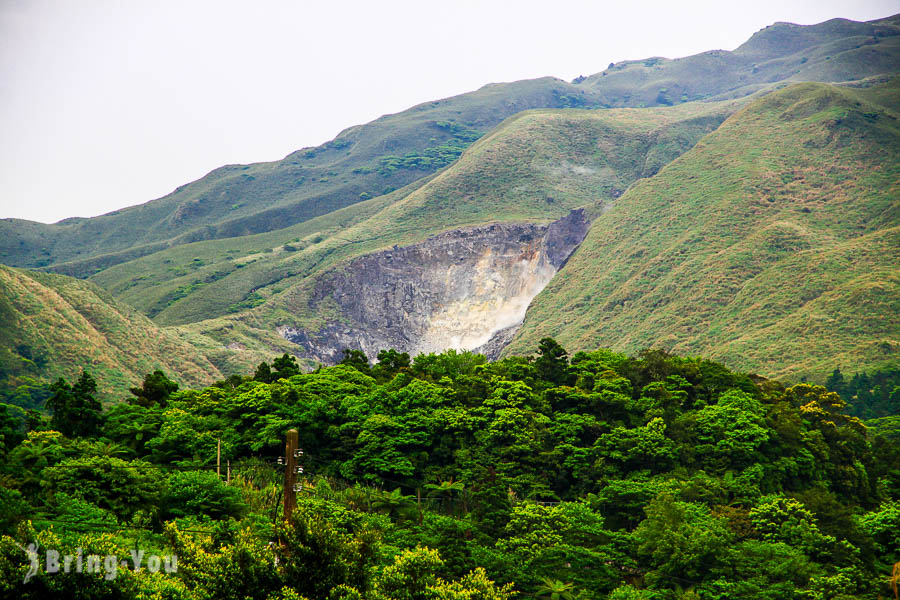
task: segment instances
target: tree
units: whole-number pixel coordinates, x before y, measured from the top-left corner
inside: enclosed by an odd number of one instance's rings
[[[103,436],[126,446],[139,455],[144,455],[146,442],[153,438],[159,431],[162,420],[162,411],[158,408],[146,408],[142,406],[122,403],[114,406],[106,412],[103,428]]]
[[[511,578],[525,589],[538,590],[543,580],[563,578],[571,583],[567,591],[577,588],[596,591],[612,588],[620,577],[606,563],[611,559],[617,559],[608,534],[604,528],[602,516],[583,502],[563,502],[551,507],[529,502],[522,502],[515,506],[503,535],[496,543],[496,549],[503,553],[502,561],[509,565]]]
[[[281,526],[279,533],[283,543],[281,554],[282,574],[285,583],[307,598],[328,598],[332,589],[339,586],[348,586],[364,592],[368,590],[370,582],[370,569],[374,566],[378,552],[378,540],[375,532],[361,527],[354,527],[354,519],[346,510],[324,501],[310,501],[299,504],[290,521]]]
[[[43,469],[41,485],[51,494],[61,492],[78,497],[103,509],[111,511],[124,520],[130,519],[139,509],[150,509],[157,504],[162,477],[158,469],[151,464],[143,461],[125,461],[119,458],[94,456],[65,459],[57,465]]]
[[[847,384],[844,377],[839,368],[835,368],[831,375],[827,378],[825,386],[830,391],[835,392],[846,398],[847,392]]]
[[[279,379],[286,379],[291,377],[300,373],[300,369],[297,363],[296,358],[286,353],[285,353],[280,357],[275,358],[273,362],[273,367],[275,368],[275,372],[272,377],[273,382]]]
[[[442,481],[438,484],[424,484],[425,489],[429,490],[428,496],[438,498],[441,502],[441,504],[445,511],[455,495],[462,494],[464,490],[464,483],[458,481],[454,482],[452,478],[446,481]]]
[[[256,381],[264,383],[271,383],[273,380],[273,375],[270,367],[267,362],[263,361],[257,367],[254,374],[253,379]]]
[[[443,562],[436,550],[428,549],[419,547],[413,550],[406,550],[396,558],[394,563],[384,569],[375,582],[375,590],[377,597],[394,600],[427,600],[434,597],[434,588],[438,582],[437,571],[443,566]]]
[[[539,377],[545,381],[553,383],[556,386],[568,384],[568,355],[565,349],[552,338],[547,337],[540,340],[538,350],[539,356],[534,363]]]
[[[499,477],[493,467],[482,467],[478,469],[476,483],[471,489],[472,517],[480,531],[491,538],[498,538],[509,521],[512,507],[508,493],[508,487],[505,480]]]
[[[765,426],[764,420],[765,410],[757,400],[738,390],[730,390],[720,396],[717,404],[707,406],[696,413],[697,439],[699,443],[693,450],[704,459],[704,465],[709,468],[723,471],[728,468],[743,468],[755,462],[759,448],[769,439],[769,432]]]
[[[372,370],[378,380],[382,382],[391,380],[401,370],[409,368],[411,363],[409,354],[405,352],[399,353],[393,349],[388,350],[383,350],[378,353],[377,358],[379,362]]]
[[[244,600],[248,598],[285,598],[299,599],[295,592],[292,596],[277,594],[284,586],[267,539],[254,535],[250,528],[241,528],[227,544],[211,546],[210,542],[204,543],[193,533],[180,531],[174,521],[165,525],[165,532],[171,541],[177,556],[178,577],[162,577],[158,580],[183,582],[187,589],[183,592],[165,590],[152,594],[139,594],[139,597],[176,598],[214,598],[224,600]]]
[[[409,515],[413,509],[414,500],[412,496],[402,494],[401,490],[399,487],[388,493],[384,493],[379,497],[373,500],[372,505],[375,510],[383,513],[393,518],[400,519]]]
[[[88,371],[83,371],[77,383],[72,387],[62,378],[58,379],[51,387],[53,395],[47,402],[47,406],[53,413],[50,424],[55,429],[68,437],[87,437],[96,435],[100,426],[102,406],[93,396],[97,388],[95,381]]]
[[[170,396],[177,391],[179,387],[177,383],[167,378],[165,374],[160,370],[155,370],[154,372],[145,376],[141,387],[131,387],[130,391],[134,397],[128,401],[131,404],[146,407],[156,406],[165,407]]]
[[[12,413],[25,413],[21,408],[4,404],[0,404],[0,456],[5,455],[7,451],[18,445],[24,438],[22,419],[14,417]]]
[[[236,487],[227,485],[213,471],[175,471],[168,477],[162,499],[161,506],[164,518],[175,518],[195,515],[200,517],[207,515],[215,519],[230,517],[240,517],[248,507],[242,502],[240,490]]]
[[[547,578],[542,578],[542,583],[537,592],[537,596],[549,600],[574,600],[575,596],[573,593],[574,587],[574,583],[565,583],[561,581]]]
[[[749,511],[749,517],[752,524],[761,539],[768,542],[783,542],[804,551],[808,554],[813,552],[823,544],[824,537],[818,529],[814,515],[800,502],[794,499],[781,496],[767,496],[760,499],[756,506]]]
[[[345,348],[343,351],[343,358],[339,364],[347,365],[352,367],[365,375],[372,376],[372,370],[368,358],[364,352],[360,350]]]
[[[634,532],[634,537],[638,544],[638,554],[648,560],[656,575],[697,581],[718,564],[731,542],[731,535],[727,529],[724,520],[713,516],[708,508],[700,504],[675,501],[671,495],[660,495],[645,510],[647,517]]]
[[[374,578],[372,600],[509,600],[513,595],[511,583],[500,588],[488,578],[484,569],[478,568],[456,581],[447,581],[437,576],[444,563],[437,551],[432,549],[417,547],[402,552]]]

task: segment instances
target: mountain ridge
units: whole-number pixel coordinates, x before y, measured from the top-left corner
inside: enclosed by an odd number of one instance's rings
[[[762,73],[740,73],[756,82],[739,92],[722,69],[728,66],[715,56],[728,51],[713,51],[657,64],[656,59],[626,61],[574,84],[551,77],[487,85],[475,91],[417,105],[404,111],[383,116],[369,123],[346,128],[331,141],[314,148],[302,148],[275,162],[223,166],[159,199],[92,218],[65,219],[52,225],[16,220],[0,220],[0,261],[11,266],[42,268],[105,254],[107,258],[99,268],[149,254],[173,245],[266,232],[307,220],[404,186],[451,163],[466,146],[511,115],[526,109],[667,105],[719,95],[744,96],[775,82],[802,78],[831,81],[847,80],[849,74],[833,66],[839,63],[849,68],[854,80],[869,75],[900,70],[898,16],[863,23],[841,20],[806,26],[791,26],[790,38],[817,36],[822,48],[835,40],[843,44],[833,55],[812,56],[798,73],[793,63],[777,63],[764,68]],[[86,278],[97,265],[91,263],[87,269],[65,268],[66,273]],[[879,43],[863,47],[859,38],[870,34]],[[745,48],[771,26],[754,35],[734,52]],[[717,89],[694,90],[698,82],[707,82]],[[709,60],[719,70],[710,78]],[[679,65],[675,75],[667,73],[671,65]],[[750,64],[740,58],[741,70]],[[670,86],[674,75],[682,79]]]

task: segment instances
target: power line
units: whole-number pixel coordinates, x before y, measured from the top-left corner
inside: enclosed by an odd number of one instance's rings
[[[189,471],[212,470],[216,470],[216,465],[164,465],[149,463],[140,465],[78,464],[66,464],[48,465],[43,469],[93,469],[105,471],[110,470],[147,469],[152,469],[176,471]],[[232,469],[237,468],[249,468],[270,466],[269,463],[249,462],[242,463],[231,463]]]
[[[102,531],[110,533],[116,532],[124,529],[145,531],[160,534],[149,527],[145,527],[106,523],[96,522],[80,522],[64,520],[43,518],[28,519],[33,523],[52,523],[64,525],[76,529],[82,529],[96,531]],[[192,529],[184,529],[178,528],[178,532],[184,532],[213,534],[214,532],[206,530]]]

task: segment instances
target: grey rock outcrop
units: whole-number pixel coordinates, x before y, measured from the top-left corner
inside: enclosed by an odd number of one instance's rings
[[[480,351],[494,359],[516,332],[531,301],[546,285],[584,238],[590,224],[582,209],[548,225],[525,223],[504,223],[443,232],[420,243],[369,254],[350,261],[343,269],[334,271],[319,279],[310,298],[311,308],[326,303],[339,309],[340,318],[311,333],[287,324],[279,329],[281,335],[303,348],[299,354],[329,364],[339,361],[344,348],[360,349],[373,359],[381,349],[393,348],[413,355],[423,352],[439,352],[449,348]]]

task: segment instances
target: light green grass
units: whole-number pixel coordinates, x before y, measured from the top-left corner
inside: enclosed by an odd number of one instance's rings
[[[73,383],[83,369],[89,370],[98,382],[102,400],[113,401],[128,397],[128,387],[139,384],[145,374],[161,368],[182,385],[191,386],[203,385],[221,377],[221,372],[202,354],[172,332],[159,328],[148,319],[93,284],[63,276],[16,269],[0,266],[0,312],[4,318],[0,337],[0,385],[13,388],[23,375],[50,382],[61,376]],[[32,364],[22,360],[21,352],[32,355]]]
[[[630,353],[652,345],[685,354],[704,354],[737,368],[777,377],[823,376],[836,367],[855,369],[897,364],[900,347],[900,290],[898,284],[900,205],[900,131],[895,94],[872,93],[820,84],[802,84],[768,95],[742,110],[653,178],[640,181],[594,224],[585,242],[530,307],[524,325],[506,352],[525,352],[535,347],[541,336],[552,335],[571,351],[607,346]],[[891,98],[890,107],[867,102],[867,97]]]

